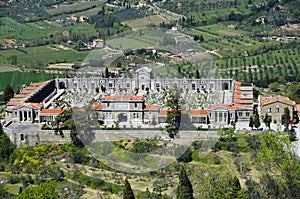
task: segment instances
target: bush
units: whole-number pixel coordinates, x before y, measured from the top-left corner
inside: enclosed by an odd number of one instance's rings
[[[8,182],[8,183],[13,184],[19,183],[20,181],[20,177],[17,175],[11,175],[10,177],[9,175]]]
[[[0,172],[4,172],[5,170],[5,166],[2,164],[0,164]]]

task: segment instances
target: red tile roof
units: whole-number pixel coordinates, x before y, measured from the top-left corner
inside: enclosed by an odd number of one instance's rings
[[[105,96],[104,99],[106,101],[139,101],[144,99],[144,97],[142,96],[125,96],[117,95],[115,96]]]
[[[148,104],[147,104],[145,108],[145,110],[158,110],[159,109],[158,105]]]
[[[63,109],[43,109],[40,113],[40,115],[58,115],[64,111]]]
[[[94,109],[98,110],[102,110],[102,106],[103,108],[102,104],[95,104],[93,105]]]
[[[168,115],[166,114],[172,110],[160,110],[158,114],[161,115]]]
[[[15,96],[15,97],[10,99],[10,101],[6,104],[9,106],[14,106],[18,104],[25,103],[26,100],[35,93],[41,88],[47,84],[49,83],[49,81],[45,81],[43,82],[33,83],[28,86],[22,90],[21,91],[20,93]]]
[[[18,109],[25,106],[28,107],[35,109],[40,109],[44,106],[42,104],[36,103],[21,103],[23,104],[18,104],[13,107],[13,109]]]
[[[260,96],[260,104],[263,106],[274,103],[279,102],[287,105],[294,106],[295,104],[295,102],[286,97],[278,95],[276,96],[268,97]]]
[[[12,109],[10,108],[6,108],[5,111],[8,112],[12,112]]]

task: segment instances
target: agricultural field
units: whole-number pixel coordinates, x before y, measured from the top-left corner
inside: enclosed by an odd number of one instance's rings
[[[217,60],[215,61],[216,65],[219,69],[220,74],[224,77],[232,77],[237,80],[241,81],[250,82],[254,82],[259,85],[264,87],[273,82],[281,78],[287,81],[299,81],[300,62],[299,58],[300,54],[300,48],[289,48],[291,49],[276,50],[261,54],[261,55],[233,58]]]
[[[88,55],[89,51],[76,51],[72,49],[62,49],[55,46],[50,46],[46,45],[48,46],[31,47],[19,49],[14,49],[4,50],[0,51],[0,63],[3,64],[10,65],[11,63],[10,57],[17,56],[17,66],[33,67],[37,67],[39,68],[44,67],[48,64],[65,62],[63,63],[73,63],[84,60],[87,55]]]
[[[0,73],[3,72],[17,71],[21,71],[20,70],[18,67],[14,66],[12,66],[0,64]]]
[[[167,24],[168,20],[159,15],[151,15],[153,16],[149,16],[142,18],[136,19],[123,22],[121,23],[123,23],[134,29],[147,27],[148,26],[155,25],[159,25],[164,22],[165,24],[166,22]]]
[[[72,4],[66,5],[62,5],[55,8],[49,9],[47,9],[47,12],[51,15],[56,15],[68,13],[73,13],[79,11],[92,9],[104,3],[104,1],[85,1],[83,2],[76,2]]]
[[[250,33],[248,32],[243,30],[237,29],[236,24],[224,25],[226,24],[212,24],[214,25],[210,25],[197,27],[197,29],[201,31],[201,30],[207,32],[211,34],[215,34],[221,36],[238,36],[247,35]]]
[[[63,37],[63,31],[69,31],[76,35],[81,35],[83,34],[89,37],[89,36],[93,35],[97,35],[97,33],[93,26],[87,23],[77,23],[74,25],[67,25],[67,26],[54,22],[47,21],[43,21],[28,23],[19,23],[12,19],[7,17],[2,17],[4,18],[0,18],[1,29],[0,30],[0,41],[4,39],[4,38],[17,40],[15,41],[19,43],[24,42],[34,43],[40,42],[44,42],[47,38],[49,42],[52,39],[51,36],[52,35],[56,37]],[[72,38],[64,38],[68,40]]]
[[[262,53],[269,50],[270,49],[278,49],[280,48],[282,43],[277,41],[258,40],[250,37],[230,37],[232,38],[227,38],[225,39],[221,38],[202,43],[201,46],[208,50],[213,50],[224,57],[237,57],[246,55],[253,55]]]
[[[186,34],[193,35],[202,35],[205,41],[217,38],[219,38],[219,36],[211,34],[212,33],[205,32],[198,30],[195,28],[191,29],[190,29],[186,31]]]
[[[15,71],[13,72],[1,72],[0,75],[0,91],[5,89],[7,85],[11,85],[14,90],[16,91],[21,88],[25,84],[29,84],[32,82],[39,82],[48,80],[53,78],[54,77],[61,76],[59,75],[50,74],[42,73],[37,73],[25,72]]]
[[[137,31],[128,31],[124,33],[122,33],[116,36],[112,37],[108,40],[105,42],[110,46],[111,46],[115,48],[126,49],[130,48],[131,49],[143,48],[152,47],[159,47],[164,37],[168,35],[165,29],[149,28],[143,28],[145,29],[140,29]]]

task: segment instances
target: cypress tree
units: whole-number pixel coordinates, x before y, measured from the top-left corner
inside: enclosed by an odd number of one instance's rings
[[[285,107],[284,109],[284,113],[281,118],[282,122],[282,126],[283,125],[285,126],[285,130],[288,131],[289,129],[289,125],[291,121],[290,111],[289,111],[288,107]]]
[[[254,118],[254,125],[256,129],[259,127],[261,123],[260,122],[259,115],[256,111]]]
[[[125,181],[123,191],[123,199],[135,199],[135,197],[130,185],[130,184],[126,178]]]
[[[4,133],[3,128],[1,122],[0,125],[0,136]]]
[[[11,86],[9,85],[7,85],[5,90],[4,93],[4,101],[7,102],[14,96],[14,92]]]
[[[187,176],[186,172],[183,166],[182,165],[179,177],[179,184],[177,188],[176,195],[178,196],[175,198],[180,199],[193,199],[193,188],[191,183],[188,177]]]
[[[254,117],[250,116],[249,126],[252,130],[253,129],[254,123],[253,118]]]

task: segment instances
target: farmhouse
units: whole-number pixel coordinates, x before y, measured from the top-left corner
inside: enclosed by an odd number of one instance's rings
[[[289,109],[291,118],[293,118],[293,114],[294,110],[296,107],[296,103],[288,98],[283,96],[278,95],[276,96],[265,97],[260,95],[259,98],[259,103],[258,107],[261,117],[263,117],[267,114],[271,116],[274,123],[278,123],[281,124],[282,122],[281,118],[284,113],[284,108],[288,107],[287,108]]]

